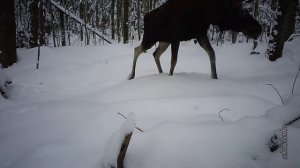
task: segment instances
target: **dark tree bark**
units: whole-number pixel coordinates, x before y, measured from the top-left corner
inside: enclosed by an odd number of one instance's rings
[[[125,44],[129,42],[129,21],[128,23],[129,19],[129,0],[124,0],[123,3],[124,1],[123,8],[124,6],[123,10],[124,12],[123,17],[124,15],[123,22],[123,43]]]
[[[15,21],[14,4],[14,0],[0,0],[0,51],[0,64],[5,68],[12,65],[12,64],[16,63],[17,59],[16,50],[16,26]]]
[[[115,21],[114,17],[115,13],[115,0],[112,0],[111,5],[111,28],[112,38],[114,41],[115,37]]]
[[[65,22],[64,13],[61,11],[59,11],[60,15],[60,24],[61,34],[61,38],[62,46],[66,46],[66,37],[65,26]]]
[[[231,30],[232,40],[232,44],[235,44],[237,40],[238,34],[238,32],[232,31]]]
[[[258,16],[258,14],[259,0],[255,0],[254,3],[253,15],[256,20]],[[255,40],[254,38],[253,45],[253,50],[252,48],[253,52],[256,48],[258,43],[256,38]]]
[[[122,4],[123,0],[117,0],[117,30],[118,42],[122,41],[121,40],[121,31],[122,15]]]
[[[141,23],[140,25],[141,17],[141,0],[138,0],[137,5],[137,26],[138,36],[138,40],[142,39],[141,38]]]
[[[54,20],[55,22],[54,17],[53,8],[51,5],[50,7],[51,21],[52,35],[54,47],[56,47],[56,38],[55,27]]]
[[[39,30],[39,25],[40,21],[42,26],[43,24],[43,15],[42,10],[38,9],[43,6],[41,5],[43,4],[38,4],[43,2],[40,0],[33,0],[33,1],[30,6],[30,35],[29,44],[30,48],[33,48],[38,46]],[[44,40],[40,39],[41,44],[44,44]],[[41,34],[43,34],[43,31],[41,27]],[[39,38],[43,38],[42,36]],[[41,17],[38,16],[40,15]],[[40,19],[42,20],[39,20]]]
[[[285,42],[294,30],[295,24],[295,18],[297,9],[299,2],[298,0],[287,0],[289,1],[283,0],[278,0],[279,14],[277,14],[276,22],[279,24],[274,25],[271,34],[269,42],[269,46],[267,50],[267,54],[269,58],[270,61],[274,61],[281,57],[282,56],[282,52],[284,45]]]

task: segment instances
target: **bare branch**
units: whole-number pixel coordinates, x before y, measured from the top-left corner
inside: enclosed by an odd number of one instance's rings
[[[118,115],[122,116],[123,118],[127,119],[127,117],[121,113],[119,112],[118,111]],[[144,132],[141,128],[137,127],[134,127],[141,132]]]
[[[226,108],[222,109],[222,110],[218,112],[219,116],[222,120],[223,121],[225,120],[221,117],[221,113],[224,111],[232,111],[230,109]]]
[[[266,84],[270,86],[276,91],[280,98],[283,106],[284,103],[282,97],[277,89],[271,84]]]

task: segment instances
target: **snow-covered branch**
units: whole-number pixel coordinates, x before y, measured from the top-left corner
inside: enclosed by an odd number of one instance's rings
[[[94,33],[108,43],[111,44],[111,41],[107,40],[101,33],[102,32],[100,32],[90,25],[86,23],[81,19],[79,18],[68,10],[63,7],[54,1],[53,0],[49,0],[51,4],[59,10],[61,11],[82,25],[84,25],[85,24],[87,29],[88,29]]]

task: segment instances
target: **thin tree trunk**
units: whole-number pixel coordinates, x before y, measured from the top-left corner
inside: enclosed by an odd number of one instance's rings
[[[259,0],[255,0],[254,2],[254,6],[253,13],[255,20],[257,18],[258,14],[258,12]],[[253,43],[253,50],[252,48],[253,52],[256,48],[258,43],[256,38],[255,40],[254,38]]]
[[[124,0],[117,0],[117,30],[118,42],[122,41],[121,40],[121,29],[122,13],[122,1]]]
[[[141,26],[140,22],[141,18],[141,3],[140,5],[141,1],[142,0],[138,0],[137,5],[137,26],[138,36],[138,40],[141,40]]]
[[[30,15],[30,35],[29,44],[30,48],[33,48],[38,46],[38,23],[39,21],[38,16],[39,8],[38,6],[39,0],[33,0],[33,1],[30,5],[31,12]]]
[[[54,19],[53,8],[54,7],[50,6],[51,21],[52,33],[52,35],[54,47],[56,47],[56,37],[55,32]]]
[[[123,43],[125,44],[129,42],[129,0],[125,0],[123,1],[124,3],[123,5],[124,9],[123,7],[124,15],[123,13],[124,18],[123,19]]]
[[[65,21],[64,14],[61,10],[59,13],[60,13],[60,24],[61,34],[61,38],[62,46],[66,46],[66,38],[65,25]]]
[[[115,21],[114,17],[115,13],[115,0],[112,0],[111,5],[111,31],[113,41],[115,38]]]

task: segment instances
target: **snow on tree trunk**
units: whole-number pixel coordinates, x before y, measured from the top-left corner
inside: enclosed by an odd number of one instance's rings
[[[135,121],[135,117],[133,113],[129,113],[128,117],[119,130],[114,133],[110,138],[105,148],[103,156],[101,161],[102,163],[101,168],[122,168],[125,156],[131,137],[136,125]]]
[[[287,1],[283,0],[279,0],[278,3],[278,10],[276,14],[276,17],[275,22],[272,29],[271,35],[269,39],[269,43],[268,48],[266,54],[270,61],[274,61],[281,57],[282,56],[282,52],[284,45],[285,42],[291,34],[291,30],[294,30],[295,24],[295,20],[297,7],[299,2],[297,1],[299,0],[291,0]]]

